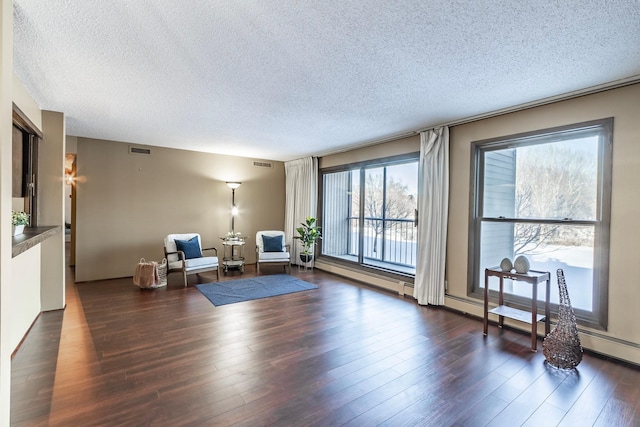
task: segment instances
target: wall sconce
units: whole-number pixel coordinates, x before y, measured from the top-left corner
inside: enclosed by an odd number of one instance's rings
[[[74,182],[74,176],[70,174],[65,174],[64,181],[66,185],[72,185]]]
[[[226,182],[227,186],[232,190],[232,201],[231,216],[232,214],[231,223],[231,229],[232,233],[235,233],[234,222],[235,218],[238,214],[238,209],[236,205],[235,204],[235,191],[241,184],[241,182]]]

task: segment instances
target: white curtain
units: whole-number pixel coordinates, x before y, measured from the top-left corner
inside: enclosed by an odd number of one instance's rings
[[[298,263],[298,256],[301,249],[297,240],[293,240],[293,236],[297,235],[295,229],[310,216],[317,217],[317,183],[318,177],[317,158],[308,157],[301,159],[285,162],[286,189],[285,233],[287,241],[291,246],[291,259],[294,264]]]
[[[416,273],[414,288],[414,296],[420,305],[444,305],[446,246],[448,214],[449,180],[449,127],[443,127],[421,132],[421,146],[420,153],[418,207],[419,211],[418,234],[418,247]]]

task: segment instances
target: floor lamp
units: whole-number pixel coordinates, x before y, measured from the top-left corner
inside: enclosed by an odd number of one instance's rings
[[[235,235],[234,221],[236,216],[238,215],[238,209],[236,205],[235,204],[235,191],[241,184],[241,182],[226,182],[227,186],[232,190],[232,197],[231,220],[231,232]]]

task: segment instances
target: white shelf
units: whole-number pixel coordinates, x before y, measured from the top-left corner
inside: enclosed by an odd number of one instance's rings
[[[491,313],[501,316],[513,319],[530,324],[532,324],[532,313],[529,311],[522,310],[502,305],[488,311]],[[545,315],[537,314],[536,317],[538,322],[539,322],[545,319]]]

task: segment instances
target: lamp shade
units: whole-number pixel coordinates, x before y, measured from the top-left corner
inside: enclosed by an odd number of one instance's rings
[[[227,186],[233,190],[237,189],[241,184],[241,182],[226,182]]]

